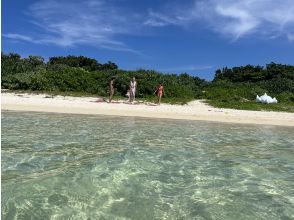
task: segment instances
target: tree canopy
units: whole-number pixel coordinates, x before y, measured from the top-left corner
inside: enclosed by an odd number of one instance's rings
[[[187,73],[177,74],[165,74],[152,70],[139,69],[132,71],[121,70],[116,64],[110,61],[106,63],[100,63],[95,59],[82,56],[64,56],[50,57],[47,63],[41,56],[30,56],[23,58],[19,55],[15,53],[6,54],[2,52],[1,56],[2,62],[1,66],[2,70],[2,88],[17,90],[27,90],[64,92],[69,91],[89,93],[101,96],[107,96],[110,79],[115,76],[115,94],[124,97],[129,87],[129,83],[132,77],[136,77],[138,82],[138,91],[137,96],[141,98],[153,96],[155,89],[159,83],[163,83],[165,88],[165,98],[177,98],[185,100],[191,100],[196,98],[200,98],[220,100],[227,102],[245,100],[254,100],[256,95],[260,95],[266,92],[286,102],[294,103],[294,66],[281,64],[271,63],[264,66],[257,66],[249,65],[230,68],[226,67],[216,70],[214,80],[210,82]]]

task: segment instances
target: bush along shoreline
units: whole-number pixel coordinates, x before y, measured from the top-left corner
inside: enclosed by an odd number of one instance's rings
[[[108,96],[109,82],[112,77],[116,76],[115,87],[115,95],[118,97],[124,97],[128,89],[131,78],[136,77],[138,84],[137,97],[142,100],[152,100],[154,96],[154,92],[156,87],[159,83],[163,83],[165,87],[165,94],[162,102],[178,104],[184,104],[195,99],[204,99],[213,106],[223,108],[230,108],[250,110],[265,110],[294,112],[294,66],[272,63],[262,66],[255,66],[249,65],[230,68],[226,67],[216,70],[214,79],[210,82],[187,73],[177,74],[165,74],[152,70],[139,69],[132,71],[122,70],[113,62],[109,61],[103,64],[94,59],[82,56],[66,56],[50,57],[47,63],[42,56],[30,56],[23,58],[19,55],[15,53],[1,53],[1,89],[17,90],[37,92],[44,92],[55,94],[92,95],[106,97]],[[261,95],[266,93],[278,99],[279,103],[267,105],[255,102],[256,95]]]

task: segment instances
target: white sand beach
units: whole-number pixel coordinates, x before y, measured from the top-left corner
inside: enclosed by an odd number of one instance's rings
[[[43,94],[35,95],[37,94],[15,93],[1,93],[1,106],[2,110],[26,111],[47,112],[61,113],[84,114],[113,115],[111,116],[130,116],[154,118],[179,119],[192,120],[199,120],[221,122],[251,124],[279,125],[286,126],[294,126],[294,113],[275,112],[253,111],[226,109],[215,108],[208,105],[199,100],[192,101],[186,105],[177,105],[161,104],[160,106],[149,103],[145,103],[129,104],[122,101],[112,103],[102,102],[98,97],[80,97],[58,96],[54,96]]]

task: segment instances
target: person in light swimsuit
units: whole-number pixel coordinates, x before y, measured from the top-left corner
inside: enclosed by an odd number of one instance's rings
[[[162,84],[162,82],[158,87],[156,91],[154,92],[156,93],[158,98],[158,102],[157,102],[160,106],[162,96],[164,93],[164,88]]]
[[[133,77],[132,81],[130,83],[130,99],[129,99],[132,104],[135,100],[135,97],[136,93],[137,83],[135,77]]]

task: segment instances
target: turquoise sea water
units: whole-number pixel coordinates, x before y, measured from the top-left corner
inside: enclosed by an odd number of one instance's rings
[[[293,128],[287,127],[245,125],[174,120],[144,119],[140,118],[36,113],[2,112],[2,190],[1,197],[2,219],[180,219],[264,219],[283,220],[294,219],[294,147]]]

